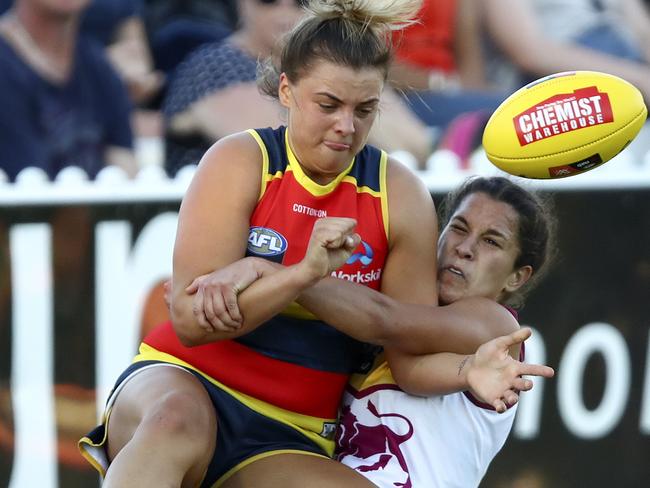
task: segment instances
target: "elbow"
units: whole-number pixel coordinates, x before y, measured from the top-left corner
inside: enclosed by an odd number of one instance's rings
[[[412,396],[424,397],[440,395],[445,394],[439,392],[424,390],[420,388],[414,386],[404,380],[400,381],[395,380],[400,389],[405,393]]]
[[[389,365],[394,380],[402,391],[410,395],[425,397],[433,395],[449,393],[443,389],[432,388],[435,385],[425,384],[408,371],[402,371],[399,365],[396,367],[390,366],[390,360]]]
[[[511,39],[504,39],[497,43],[510,62],[520,70],[530,73],[539,73],[545,70],[548,64],[548,60],[556,56],[548,53],[556,53],[556,45],[544,39],[526,37],[518,42],[511,42]]]
[[[391,373],[395,382],[400,389],[404,392],[410,395],[423,396],[421,391],[416,387],[407,375],[403,375],[399,374],[398,370],[391,368]]]
[[[529,56],[524,50],[519,50],[515,51],[511,51],[509,54],[510,61],[521,71],[535,74],[539,73],[542,69],[540,65],[539,58],[533,58],[533,56]]]
[[[235,338],[242,334],[243,326],[236,332],[220,332],[215,330],[209,331],[201,326],[191,311],[188,311],[172,306],[170,310],[172,326],[176,335],[183,346],[188,347],[193,347],[223,340]]]
[[[193,320],[189,320],[177,307],[172,306],[170,310],[171,312],[171,320],[174,331],[182,345],[186,347],[194,347],[205,342],[202,340],[204,333],[195,325]]]
[[[195,332],[191,330],[191,328],[180,322],[172,318],[172,322],[173,328],[179,340],[183,346],[188,347],[193,347],[202,344],[202,342]]]
[[[564,64],[563,59],[565,58],[562,47],[555,43],[549,42],[541,42],[535,46],[528,44],[518,46],[518,50],[512,54],[511,59],[520,70],[530,74],[539,76],[563,69]]]
[[[189,348],[203,344],[203,342],[201,341],[194,335],[187,333],[187,331],[180,327],[178,327],[174,322],[174,329],[178,338],[182,345]]]

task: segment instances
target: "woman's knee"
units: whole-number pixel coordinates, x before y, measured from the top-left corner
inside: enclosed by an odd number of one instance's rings
[[[213,447],[216,437],[216,412],[207,392],[199,381],[188,373],[172,368],[155,368],[142,372],[130,380],[118,396],[113,407],[108,424],[108,439],[107,454],[111,460],[128,444],[137,436],[140,443],[150,446],[160,442],[167,444],[168,439],[177,443],[184,442],[185,448],[209,449]]]
[[[146,411],[138,429],[142,433],[148,436],[167,440],[172,439],[176,442],[195,444],[200,448],[207,448],[214,442],[217,427],[215,410],[207,394],[197,395],[196,392],[180,390],[172,390],[160,396]]]

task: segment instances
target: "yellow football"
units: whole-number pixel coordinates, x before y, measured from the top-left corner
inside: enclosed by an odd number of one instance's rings
[[[627,146],[639,132],[647,117],[647,110],[642,95],[636,87],[621,78],[605,73],[589,71],[574,71],[555,74],[542,78],[523,87],[504,100],[487,122],[483,135],[482,143],[488,159],[503,171],[517,176],[539,179],[560,178],[579,174],[594,168],[613,158]]]

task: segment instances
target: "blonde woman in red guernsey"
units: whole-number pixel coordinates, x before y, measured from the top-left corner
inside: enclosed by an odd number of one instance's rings
[[[295,298],[296,285],[307,286],[323,274],[294,272],[312,265],[303,260],[315,222],[325,216],[357,221],[356,237],[346,235],[336,278],[358,282],[398,300],[412,303],[437,304],[435,251],[430,244],[438,239],[433,200],[420,180],[384,152],[365,143],[376,117],[391,58],[390,31],[409,24],[421,6],[418,0],[326,0],[308,2],[306,16],[288,36],[277,66],[270,66],[261,81],[267,92],[276,96],[288,114],[286,127],[250,130],[221,139],[207,151],[182,202],[174,253],[171,305],[172,322],[157,327],[144,338],[138,355],[117,381],[101,425],[79,442],[82,452],[105,477],[104,487],[174,486],[339,487],[372,486],[362,475],[331,459],[334,449],[333,437],[340,402],[350,374],[369,370],[377,349],[342,334],[297,305],[285,306]],[[221,296],[215,274],[248,254],[290,266],[274,280],[275,294],[261,299],[253,287],[239,295],[239,315],[215,314],[216,300]]]

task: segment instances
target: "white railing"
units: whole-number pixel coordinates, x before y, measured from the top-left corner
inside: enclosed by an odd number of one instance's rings
[[[116,167],[107,167],[100,171],[95,180],[91,181],[83,170],[76,167],[66,167],[51,182],[43,170],[34,167],[26,168],[19,173],[14,183],[9,183],[6,176],[0,169],[0,206],[65,205],[80,203],[106,203],[180,201],[195,171],[194,165],[182,168],[174,178],[168,178],[161,166],[149,165],[143,167],[134,179],[129,179],[123,171]],[[638,188],[650,188],[650,151],[638,160],[633,154],[625,151],[600,167],[578,176],[555,180],[530,180],[513,177],[531,187],[551,191],[572,190]],[[416,172],[432,193],[445,192],[455,187],[467,177],[474,174],[489,175],[505,174],[489,162],[482,151],[476,151],[469,160],[468,169],[461,169],[461,163],[457,155],[450,151],[440,150],[433,153],[427,161],[426,170],[418,170],[413,156],[403,151],[396,152],[391,155]]]

